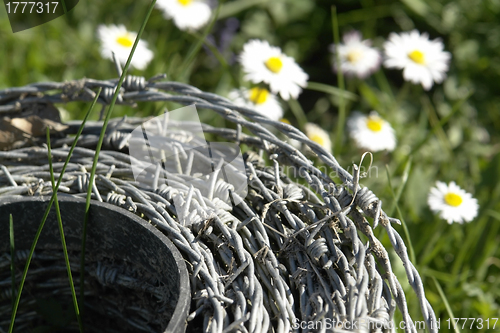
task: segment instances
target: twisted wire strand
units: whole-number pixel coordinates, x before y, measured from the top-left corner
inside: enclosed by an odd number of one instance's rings
[[[407,308],[406,299],[401,286],[393,273],[387,252],[375,235],[365,216],[374,218],[374,228],[380,222],[385,229],[395,251],[403,262],[409,282],[415,291],[428,329],[437,333],[435,314],[425,296],[421,278],[409,259],[403,240],[390,223],[398,221],[387,216],[382,209],[382,203],[372,191],[359,185],[359,174],[352,175],[338,164],[335,158],[293,126],[271,120],[247,108],[236,106],[224,98],[178,82],[158,82],[160,75],[147,80],[141,77],[127,77],[119,95],[118,104],[134,104],[138,102],[171,101],[213,111],[236,125],[237,129],[222,129],[203,124],[203,130],[226,140],[244,143],[269,157],[274,166],[266,168],[259,154],[246,153],[245,165],[249,179],[249,196],[236,207],[217,206],[217,198],[231,189],[229,184],[217,181],[209,189],[210,197],[202,197],[187,188],[167,186],[151,191],[135,181],[130,167],[131,157],[121,152],[128,147],[129,133],[145,119],[131,118],[111,119],[105,139],[106,149],[101,151],[93,192],[96,197],[142,214],[169,237],[188,260],[196,306],[189,318],[203,316],[204,332],[221,332],[236,329],[251,332],[267,331],[271,326],[275,332],[289,332],[296,319],[323,322],[329,317],[338,323],[355,322],[384,323],[383,332],[389,332],[396,304],[402,313],[407,332],[416,332]],[[0,91],[0,112],[18,112],[33,103],[66,103],[72,101],[90,101],[97,86],[106,91],[98,101],[104,104],[116,85],[117,79],[103,81],[84,79],[64,83],[46,82]],[[39,183],[48,181],[46,149],[41,147],[29,147],[0,153],[0,196],[32,193]],[[92,145],[100,130],[101,122],[89,122],[83,132],[84,141],[78,143],[71,160],[71,172],[64,175],[66,191],[75,195],[84,191],[87,170],[91,168],[93,155]],[[296,148],[278,138],[275,131],[305,145],[327,166],[339,176],[338,184],[314,165]],[[185,201],[189,196],[191,205],[184,207],[191,214],[218,207],[215,215],[199,216],[199,224],[189,228],[178,223],[176,197]],[[67,151],[65,138],[54,141],[53,156],[63,159]],[[292,165],[296,179],[304,179],[307,187],[280,173],[282,165]],[[168,175],[162,170],[159,176],[165,176],[179,185],[192,177],[188,171],[183,175]],[[66,132],[73,135],[80,122],[73,121]],[[357,231],[367,236],[369,244],[363,245]],[[369,326],[362,329],[367,332],[378,331]],[[182,133],[171,139],[180,142]],[[241,128],[249,130],[253,135],[242,133]],[[334,332],[345,332],[340,327]],[[382,276],[377,265],[385,272]],[[23,162],[30,166],[18,166]]]

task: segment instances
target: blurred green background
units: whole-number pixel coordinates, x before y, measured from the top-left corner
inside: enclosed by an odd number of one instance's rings
[[[500,0],[403,0],[321,1],[303,0],[236,0],[222,3],[217,21],[191,64],[184,62],[204,31],[193,33],[180,31],[155,8],[143,36],[156,56],[145,71],[131,70],[130,74],[148,77],[165,72],[169,79],[189,83],[201,89],[226,96],[230,89],[245,84],[236,58],[245,42],[252,38],[266,39],[294,58],[309,75],[311,81],[337,86],[337,75],[331,70],[332,56],[327,47],[333,43],[331,6],[336,5],[340,34],[357,28],[379,48],[390,33],[417,29],[443,41],[452,58],[447,80],[426,93],[419,85],[405,84],[400,71],[383,69],[365,80],[346,80],[346,86],[357,98],[347,103],[347,111],[359,110],[365,113],[375,108],[394,127],[399,142],[394,152],[374,153],[374,162],[377,172],[361,181],[382,199],[389,215],[404,219],[408,227],[411,243],[405,236],[401,226],[396,228],[414,254],[416,267],[422,276],[427,296],[442,324],[452,315],[458,318],[499,318],[500,278],[500,133]],[[40,26],[13,35],[5,10],[0,10],[0,89],[42,81],[63,81],[85,78],[108,79],[117,77],[113,63],[100,57],[96,29],[99,24],[124,24],[129,30],[138,31],[147,9],[147,1],[106,1],[82,1],[67,15]],[[480,205],[478,217],[468,225],[448,224],[433,214],[427,206],[427,193],[437,180],[448,182],[453,181],[477,198]],[[309,121],[319,124],[335,138],[339,99],[335,96],[305,88],[298,100]],[[334,142],[336,158],[345,169],[358,161],[362,153],[345,134],[341,142]],[[118,107],[115,113],[141,116],[158,114],[166,105],[148,103],[135,108]],[[409,285],[403,283],[414,320],[421,320],[418,303]],[[85,110],[80,103],[63,105],[69,118],[80,119]],[[287,103],[283,103],[286,118],[295,125],[301,127]],[[389,249],[391,245],[381,227],[375,231]],[[406,282],[404,267],[395,265],[400,281]],[[397,192],[401,193],[398,203],[401,215],[397,211],[392,191]],[[211,114],[202,118],[211,121]]]

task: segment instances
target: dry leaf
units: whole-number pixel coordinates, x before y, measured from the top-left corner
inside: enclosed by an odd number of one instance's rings
[[[26,145],[30,142],[35,141],[37,137],[44,138],[47,126],[52,134],[59,134],[69,127],[60,123],[60,117],[58,109],[51,104],[33,104],[24,109],[20,112],[10,113],[9,116],[5,116],[0,119],[0,150],[6,150],[21,147]]]

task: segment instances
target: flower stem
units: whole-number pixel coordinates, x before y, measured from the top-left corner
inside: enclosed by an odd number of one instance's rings
[[[346,115],[346,107],[344,99],[344,94],[340,94],[339,97],[338,118],[336,136],[334,144],[334,156],[338,156],[340,152],[342,145],[343,131],[344,131]],[[336,8],[335,6],[331,6],[332,25],[333,35],[335,44],[339,45],[340,41]],[[338,69],[337,74],[338,87],[341,91],[345,91],[345,87],[344,78],[342,71]],[[336,52],[336,60],[339,65],[340,63],[340,56],[338,52]]]

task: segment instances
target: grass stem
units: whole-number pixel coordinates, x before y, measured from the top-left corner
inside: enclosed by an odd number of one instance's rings
[[[343,133],[345,125],[346,111],[344,98],[344,94],[339,94],[339,105],[338,112],[339,110],[338,118],[336,136],[334,144],[334,156],[338,156],[340,154],[340,150],[342,146]],[[337,47],[340,43],[337,15],[336,7],[332,6],[331,8],[332,24],[334,42]],[[337,71],[337,79],[339,88],[341,91],[345,91],[345,86],[343,74],[339,67]],[[336,52],[336,60],[337,64],[340,64],[340,56],[339,52]]]
[[[196,55],[201,48],[204,43],[206,38],[212,29],[218,17],[219,12],[221,5],[220,2],[211,20],[201,36],[199,36],[198,41],[191,48],[186,58],[181,65],[179,72],[178,79],[182,80],[186,74],[186,72],[192,64],[194,60]]]
[[[303,109],[300,104],[296,99],[291,98],[288,100],[288,104],[298,123],[298,125],[300,129],[304,129],[304,127],[307,122],[307,118],[305,114]]]
[[[67,8],[65,2],[65,0],[61,0],[61,4],[63,9],[64,14],[68,13],[67,12]]]
[[[12,296],[11,294],[12,302],[12,309],[14,309],[15,303],[16,288],[15,267],[15,249],[14,234],[14,230],[13,219],[12,214],[10,214],[9,221],[9,228],[10,248],[11,260],[10,264],[11,276]]]
[[[456,333],[460,333],[460,328],[459,330],[458,325],[455,324],[456,322],[453,312],[445,294],[442,289],[439,283],[435,277],[431,276],[432,279],[444,304],[452,323],[454,330]]]
[[[339,88],[329,85],[321,83],[308,81],[306,89],[322,92],[330,94],[334,96],[340,97],[341,96],[346,99],[353,101],[357,101],[358,97],[355,93],[348,91],[339,89]]]
[[[32,243],[28,257],[23,271],[14,306],[11,316],[11,320],[8,333],[12,333],[15,323],[15,319],[19,305],[22,292],[29,268],[36,246],[51,208],[53,204],[58,190],[63,178],[66,169],[73,152],[87,120],[97,101],[102,89],[100,86],[96,93],[93,101],[87,112],[77,133],[61,171],[60,175],[48,205],[45,211]]]
[[[54,203],[61,240],[66,267],[71,291],[72,299],[80,333],[84,332],[83,324],[79,308],[73,281],[71,269],[66,243],[60,210],[58,201],[53,167],[52,162],[51,152],[50,135],[50,130],[48,126],[46,129],[49,168],[51,180],[52,187],[55,199]]]
[[[394,201],[386,213],[390,216],[392,216],[394,212],[395,206],[397,205],[408,180],[412,164],[412,157],[410,157],[406,164],[405,169],[404,169],[402,178],[401,183],[395,194]]]
[[[146,15],[139,30],[128,58],[116,87],[115,92],[104,120],[102,128],[96,148],[87,191],[85,212],[82,237],[80,265],[80,297],[82,304],[84,299],[84,288],[85,256],[88,222],[90,211],[90,201],[98,159],[107,127],[109,121],[119,93],[129,68],[133,56],[147,23],[156,3],[156,0],[152,0],[150,4]]]
[[[390,171],[389,173],[389,168],[386,164],[386,170],[390,191],[394,201],[393,205],[395,205],[398,214],[398,218],[400,219],[407,242],[408,251],[409,257],[411,261],[415,266],[416,264],[416,258],[415,253],[410,236],[409,231],[406,224],[402,213],[399,207],[393,188],[391,180]]]
[[[441,119],[440,121],[435,124],[425,138],[412,148],[411,152],[407,155],[408,157],[404,161],[405,164],[411,155],[415,154],[438,130],[438,129],[443,127],[455,114],[459,110],[462,105],[472,94],[471,92],[466,95],[461,99],[454,104],[449,114]]]

